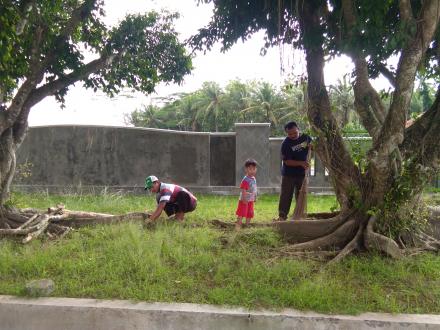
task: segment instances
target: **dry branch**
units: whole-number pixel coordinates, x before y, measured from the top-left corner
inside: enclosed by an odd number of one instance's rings
[[[20,238],[24,244],[45,233],[50,238],[57,238],[65,236],[71,229],[71,227],[80,227],[88,225],[105,224],[109,224],[133,220],[147,220],[150,214],[137,212],[120,215],[114,215],[102,213],[66,210],[61,203],[55,207],[51,207],[44,211],[33,209],[23,209],[21,210],[3,209],[3,221],[9,228],[0,229],[0,237],[11,237]]]

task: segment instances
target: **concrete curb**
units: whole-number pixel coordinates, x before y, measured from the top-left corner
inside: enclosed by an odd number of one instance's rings
[[[75,330],[151,329],[164,330],[177,329],[181,330],[218,329],[236,330],[241,329],[263,330],[272,329],[380,329],[440,329],[440,315],[401,314],[397,315],[370,313],[362,314],[358,316],[338,315],[329,315],[289,310],[284,310],[280,313],[265,311],[248,311],[244,309],[237,309],[217,307],[208,305],[153,303],[133,302],[121,300],[105,300],[62,298],[43,298],[29,299],[10,296],[0,296],[0,329],[15,330],[21,329],[44,330],[52,329]]]

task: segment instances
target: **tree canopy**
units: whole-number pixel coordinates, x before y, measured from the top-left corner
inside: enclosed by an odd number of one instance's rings
[[[47,96],[54,95],[62,104],[69,87],[76,82],[81,82],[87,88],[100,89],[111,97],[125,88],[150,94],[159,82],[181,82],[185,74],[189,73],[192,67],[191,59],[173,26],[173,21],[177,18],[177,14],[165,12],[152,12],[127,16],[115,27],[106,27],[102,20],[104,13],[102,0],[60,0],[42,1],[20,0],[0,0],[0,141],[1,149],[0,176],[1,204],[6,198],[15,168],[15,151],[25,136],[29,112],[33,106]]]
[[[144,14],[128,15],[114,28],[107,28],[103,23],[103,1],[92,0],[60,1],[25,1],[1,0],[0,65],[0,92],[2,104],[12,100],[16,95],[17,89],[26,83],[41,84],[38,94],[49,95],[55,94],[61,102],[69,85],[79,80],[84,81],[84,86],[95,89],[101,89],[111,96],[125,87],[150,94],[158,82],[163,81],[181,82],[183,77],[191,68],[191,61],[173,26],[173,21],[178,14],[152,12]]]

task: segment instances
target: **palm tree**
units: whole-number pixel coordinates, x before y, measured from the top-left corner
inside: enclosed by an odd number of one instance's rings
[[[271,131],[272,135],[278,133],[283,130],[280,125],[280,121],[295,113],[296,113],[294,105],[288,102],[286,95],[276,90],[270,83],[264,82],[255,82],[252,86],[250,99],[249,102],[250,106],[247,108],[242,110],[242,113],[248,114],[253,114],[251,118],[257,122],[265,121],[271,123]]]
[[[251,99],[249,83],[244,83],[239,80],[233,80],[228,83],[225,88],[225,107],[228,111],[227,112],[227,119],[229,123],[229,126],[232,130],[234,122],[246,122],[246,114],[241,111],[250,107],[250,99]]]
[[[198,99],[196,103],[196,107],[198,108],[197,115],[197,119],[202,119],[203,127],[205,129],[211,129],[213,124],[215,131],[218,133],[219,129],[222,112],[224,112],[223,103],[222,104],[224,93],[218,83],[212,82],[204,82],[202,87],[197,93]]]
[[[144,104],[141,109],[137,109],[133,112],[125,115],[124,119],[125,123],[134,125],[136,127],[143,127],[160,128],[164,125],[163,121],[159,119],[157,115],[160,109],[158,106],[150,104],[146,106]]]
[[[178,124],[179,129],[183,130],[200,131],[202,126],[199,120],[200,115],[200,111],[197,105],[198,103],[198,96],[194,92],[189,94],[183,94],[180,100],[176,101],[175,105],[178,119],[179,118]]]
[[[329,86],[329,91],[331,104],[337,120],[341,128],[347,125],[352,119],[353,114],[355,113],[354,108],[354,94],[352,86],[349,82],[345,74],[342,79],[338,79],[337,84]]]

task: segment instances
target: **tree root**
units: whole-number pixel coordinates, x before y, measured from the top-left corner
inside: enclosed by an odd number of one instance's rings
[[[349,220],[337,228],[336,230],[329,234],[306,242],[295,244],[291,248],[300,251],[320,250],[328,248],[339,247],[347,242],[348,239],[353,236],[353,233],[356,228],[356,222],[353,220]]]
[[[329,263],[330,264],[334,264],[340,261],[354,251],[359,249],[360,248],[359,244],[360,238],[362,234],[362,227],[359,227],[357,232],[355,236]]]
[[[364,246],[369,250],[376,250],[382,252],[391,257],[397,259],[402,257],[403,253],[396,242],[392,239],[380,234],[374,232],[373,229],[374,224],[376,221],[376,217],[372,216],[369,220],[367,224],[366,228],[364,232]]]
[[[344,224],[350,216],[350,214],[344,214],[340,213],[335,216],[330,218],[324,218],[313,220],[278,221],[273,223],[274,226],[289,243],[296,244],[310,241],[322,237],[326,236],[332,233]]]

